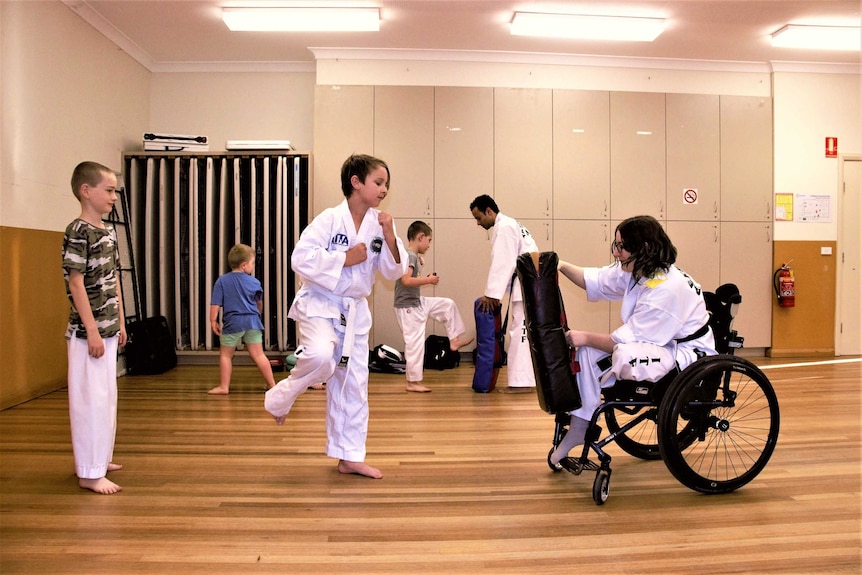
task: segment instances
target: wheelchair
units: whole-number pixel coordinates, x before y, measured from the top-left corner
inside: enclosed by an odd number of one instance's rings
[[[611,456],[603,449],[613,441],[626,453],[644,460],[662,459],[673,476],[686,487],[702,493],[715,494],[730,492],[747,484],[761,472],[773,453],[779,433],[779,405],[773,386],[761,370],[749,361],[734,355],[734,350],[742,348],[743,340],[731,326],[742,298],[736,285],[724,284],[714,292],[704,292],[718,354],[701,358],[682,370],[675,370],[656,382],[619,380],[611,387],[602,390],[603,402],[593,413],[580,457],[566,457],[557,464],[552,463],[551,455],[565,436],[570,418],[567,413],[556,413],[553,445],[548,454],[548,464],[554,472],[567,471],[579,476],[583,471],[595,471],[592,494],[595,504],[603,505],[610,494]],[[609,433],[602,439],[602,429],[597,423],[603,416]],[[597,462],[588,459],[591,451],[596,454]]]

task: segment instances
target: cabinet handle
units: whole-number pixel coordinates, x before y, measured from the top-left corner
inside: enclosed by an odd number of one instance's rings
[[[431,201],[430,197],[427,197],[426,200],[426,215],[431,215]]]

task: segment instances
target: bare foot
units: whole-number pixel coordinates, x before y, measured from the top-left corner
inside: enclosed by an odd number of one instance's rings
[[[213,395],[228,395],[229,393],[229,389],[226,389],[219,386],[219,387],[212,388],[212,389],[208,391],[208,394]]]
[[[107,471],[117,471],[123,468],[122,464],[108,463],[107,467]]]
[[[286,413],[285,415],[277,416],[273,416],[274,419],[276,423],[280,426],[284,424],[286,417]]]
[[[424,393],[432,391],[430,388],[423,385],[419,383],[413,382],[407,382],[406,387],[407,392],[415,392]]]
[[[121,491],[121,487],[104,477],[96,479],[87,479],[79,478],[79,487],[92,490],[93,491],[100,494],[113,494]]]
[[[463,347],[473,342],[473,338],[466,338],[456,337],[450,341],[450,351],[456,351]]]
[[[338,472],[345,474],[357,474],[377,479],[382,478],[382,472],[375,468],[374,468],[363,462],[351,462],[343,460],[339,460],[338,467]]]

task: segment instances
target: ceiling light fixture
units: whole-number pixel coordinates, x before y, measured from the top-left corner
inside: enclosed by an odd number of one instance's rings
[[[380,23],[379,8],[310,8],[306,7],[240,8],[226,8],[222,10],[222,19],[231,31],[277,31],[300,32],[352,32],[379,31]]]
[[[773,34],[771,43],[773,47],[809,49],[858,51],[862,50],[862,31],[861,27],[844,26],[786,25]]]
[[[632,41],[652,41],[663,32],[665,20],[657,18],[605,16],[515,12],[510,29],[511,35],[521,35],[594,40]]]

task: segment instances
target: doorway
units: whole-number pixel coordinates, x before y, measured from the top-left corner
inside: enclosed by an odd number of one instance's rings
[[[862,272],[862,219],[862,202],[859,197],[862,193],[862,156],[843,156],[839,174],[838,207],[840,216],[838,235],[838,247],[839,251],[838,266],[836,341],[836,355],[862,355],[862,338],[860,324],[862,313]]]

